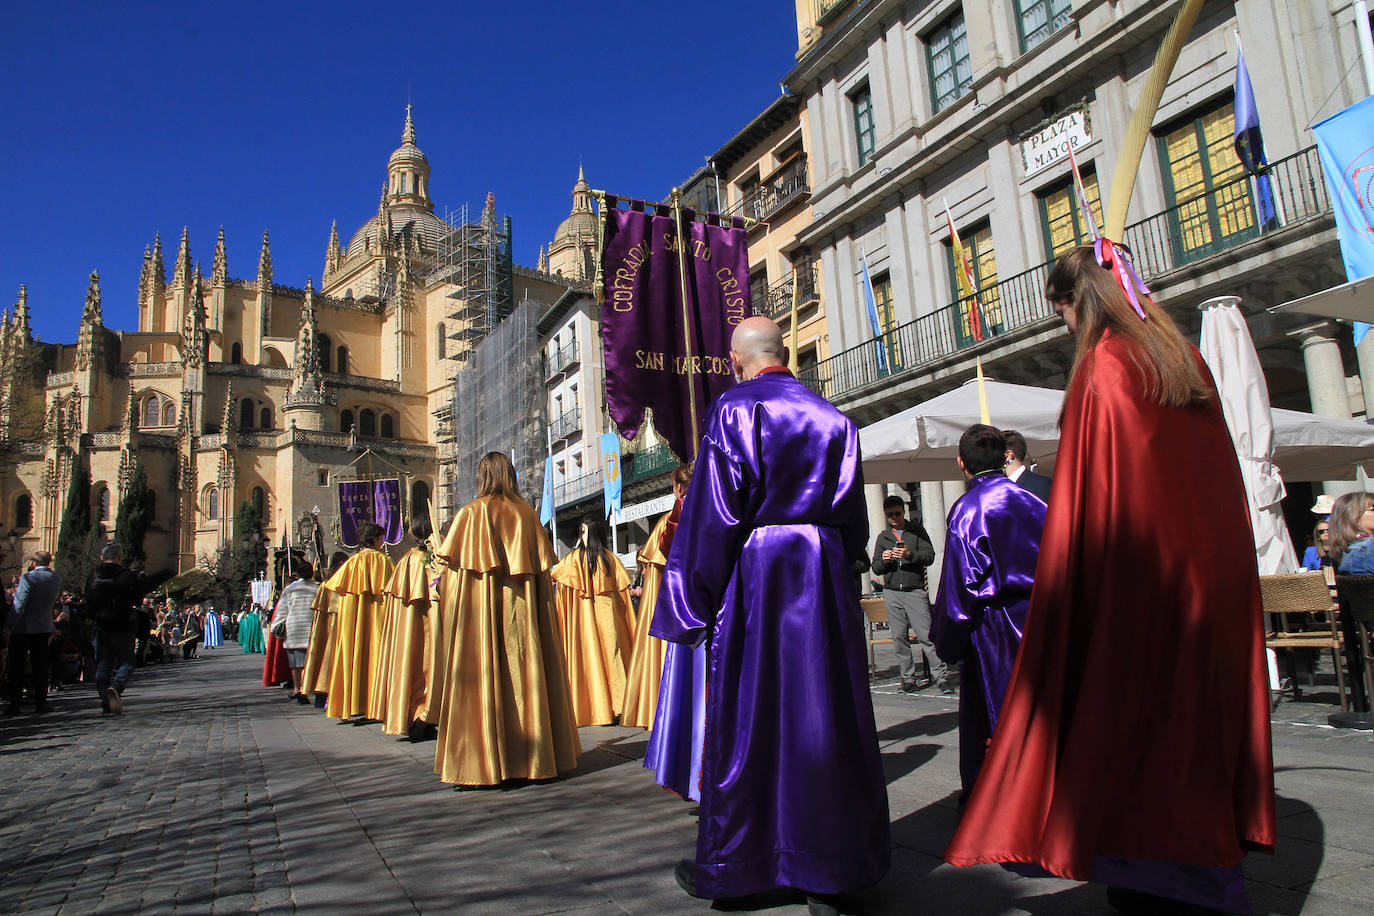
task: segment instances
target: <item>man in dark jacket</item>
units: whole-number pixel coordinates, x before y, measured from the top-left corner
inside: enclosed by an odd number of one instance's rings
[[[50,658],[48,642],[54,630],[54,608],[61,589],[61,577],[50,568],[52,557],[47,551],[38,551],[31,559],[30,569],[21,577],[15,592],[13,608],[6,616],[4,631],[9,643],[8,668],[9,704],[5,711],[6,716],[19,714],[26,670],[30,673],[30,693],[38,714],[45,712]]]
[[[883,594],[889,621],[890,632],[901,676],[901,691],[911,693],[937,682],[945,695],[954,694],[945,663],[940,660],[930,639],[931,609],[926,589],[925,570],[934,560],[934,548],[929,536],[919,521],[905,519],[905,501],[900,496],[890,495],[884,501],[884,512],[887,524],[876,538],[871,566],[874,573],[883,576]],[[921,679],[917,675],[918,665],[907,636],[909,630],[914,633],[929,675]]]
[[[86,587],[86,603],[88,616],[97,624],[95,684],[101,697],[102,710],[116,714],[122,713],[122,694],[135,667],[135,647],[136,609],[142,597],[143,590],[140,576],[122,565],[122,548],[117,543],[109,543],[101,550],[101,562],[93,571]]]
[[[1051,477],[1034,472],[1029,466],[1027,444],[1022,434],[1013,430],[1008,430],[1001,432],[1007,447],[1005,453],[1005,473],[1007,477],[1047,503],[1051,485]]]

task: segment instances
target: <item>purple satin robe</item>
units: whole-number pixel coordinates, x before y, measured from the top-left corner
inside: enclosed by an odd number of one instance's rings
[[[998,719],[1025,626],[1045,519],[1046,503],[1000,473],[974,477],[950,510],[939,592],[932,613],[931,635],[938,655],[949,664],[962,663],[960,683],[960,770],[964,796],[972,790]]]
[[[874,884],[888,869],[890,850],[887,800],[868,685],[863,616],[850,574],[850,561],[866,557],[867,529],[857,431],[849,420],[786,373],[769,372],[721,394],[708,420],[650,632],[673,643],[707,645],[706,709],[696,876],[697,892],[712,898],[741,896],[777,887],[792,887],[815,893],[841,893]]]
[[[695,648],[670,642],[666,650],[655,715],[643,765],[654,771],[657,783],[685,798],[700,802],[700,778],[705,724],[706,666],[704,643]]]

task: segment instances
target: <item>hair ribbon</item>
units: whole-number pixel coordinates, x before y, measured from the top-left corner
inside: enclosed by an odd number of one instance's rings
[[[1110,272],[1122,289],[1131,305],[1142,320],[1146,318],[1142,299],[1148,300],[1152,294],[1146,286],[1135,269],[1128,252],[1107,238],[1097,238],[1094,243],[1095,255],[1098,264]]]

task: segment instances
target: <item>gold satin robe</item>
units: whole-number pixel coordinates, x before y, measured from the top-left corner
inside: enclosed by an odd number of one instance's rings
[[[621,716],[621,726],[652,728],[667,646],[665,641],[648,635],[667,558],[661,549],[662,536],[671,513],[667,513],[655,525],[637,556],[641,577],[642,588]]]
[[[334,650],[334,624],[337,614],[338,596],[323,588],[319,588],[312,603],[312,629],[307,651],[307,659],[302,678],[303,691],[310,693],[327,693],[332,670],[332,662]]]
[[[391,580],[387,587],[386,616],[382,654],[386,667],[378,692],[378,714],[386,734],[405,735],[416,719],[425,719],[432,653],[430,648],[432,604],[430,582],[437,573],[426,550],[418,547],[410,550],[397,564]]]
[[[447,646],[437,656],[445,666],[446,681],[429,710],[439,728],[434,769],[445,783],[490,786],[513,778],[548,779],[575,767],[581,748],[571,704],[548,571],[556,558],[535,511],[523,500],[483,496],[464,507],[455,518],[438,553],[451,570],[440,578],[437,635],[446,633]]]
[[[557,602],[574,711],[579,726],[611,724],[614,717],[621,713],[626,690],[626,673],[633,641],[634,619],[629,594],[630,578],[622,563],[608,551],[606,557],[609,567],[602,563],[594,574],[588,570],[586,552],[579,547],[562,559],[550,574],[557,585]]]
[[[343,719],[367,714],[371,669],[380,652],[384,592],[393,572],[393,562],[379,551],[365,548],[350,558],[322,587],[339,596],[338,608],[334,623],[334,648],[328,693],[326,716]]]

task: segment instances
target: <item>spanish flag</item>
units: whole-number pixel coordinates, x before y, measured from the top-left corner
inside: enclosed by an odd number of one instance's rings
[[[969,300],[969,324],[971,335],[974,341],[981,341],[983,337],[980,314],[981,310],[976,295],[972,266],[957,234],[947,202],[945,204],[946,214],[956,268],[956,277],[960,293],[960,298]]]

